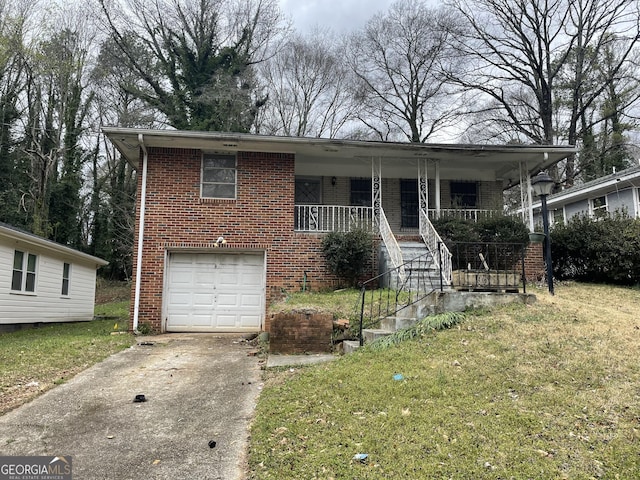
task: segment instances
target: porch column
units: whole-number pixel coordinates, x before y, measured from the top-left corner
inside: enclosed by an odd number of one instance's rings
[[[380,215],[382,198],[381,185],[381,158],[379,157],[377,158],[372,158],[372,204],[373,214],[374,220],[376,225],[380,226]]]
[[[529,225],[530,232],[534,232],[534,225],[533,204],[531,182],[530,175],[526,163],[521,161],[520,164],[520,179],[521,201],[522,218],[524,223]]]
[[[440,178],[440,160],[435,160],[435,200],[436,218],[440,218],[441,205]]]
[[[418,162],[418,184],[419,206],[420,210],[428,216],[429,203],[428,198],[428,159],[420,159]]]

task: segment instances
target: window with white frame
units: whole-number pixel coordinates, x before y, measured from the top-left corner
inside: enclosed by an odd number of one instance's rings
[[[35,292],[36,282],[37,255],[15,249],[11,282],[11,290],[17,292],[27,292],[31,293]]]
[[[564,224],[564,209],[562,208],[557,208],[552,211],[552,214],[553,224]]]
[[[71,265],[68,263],[63,263],[62,281],[61,296],[69,296],[70,277],[71,273]]]
[[[591,199],[591,206],[593,215],[601,215],[607,212],[607,201],[606,196],[602,196]]]
[[[204,153],[202,159],[201,184],[201,198],[236,199],[236,188],[237,168],[235,155],[213,154]]]

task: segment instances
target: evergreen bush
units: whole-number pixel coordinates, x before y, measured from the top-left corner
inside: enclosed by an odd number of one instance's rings
[[[338,277],[346,282],[348,286],[356,287],[358,280],[363,274],[370,261],[373,248],[373,236],[369,231],[362,229],[355,229],[348,232],[332,232],[326,235],[322,242],[322,250],[329,270]]]
[[[631,285],[640,283],[640,219],[631,219],[625,214],[617,212],[610,215],[605,215],[592,218],[584,215],[571,218],[567,224],[557,224],[553,226],[551,233],[552,252],[554,276],[559,279],[571,279],[588,282],[622,284]]]

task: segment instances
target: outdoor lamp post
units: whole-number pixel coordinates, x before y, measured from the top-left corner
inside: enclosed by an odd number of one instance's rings
[[[548,288],[551,295],[554,295],[553,278],[550,235],[549,232],[549,223],[547,203],[547,197],[551,192],[554,185],[553,179],[546,172],[540,172],[536,177],[531,180],[531,184],[534,194],[540,197],[542,206],[543,227],[545,238],[545,258],[547,277]]]

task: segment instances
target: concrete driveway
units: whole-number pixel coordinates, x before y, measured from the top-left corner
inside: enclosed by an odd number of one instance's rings
[[[248,429],[260,388],[260,371],[257,357],[247,355],[253,348],[244,343],[240,335],[168,334],[143,339],[154,345],[138,345],[112,356],[27,404],[0,417],[0,455],[72,455],[73,479],[81,480],[88,479],[211,479],[232,480],[245,478]],[[145,395],[146,402],[134,404],[135,395]],[[213,449],[208,444],[212,440],[216,443]]]

